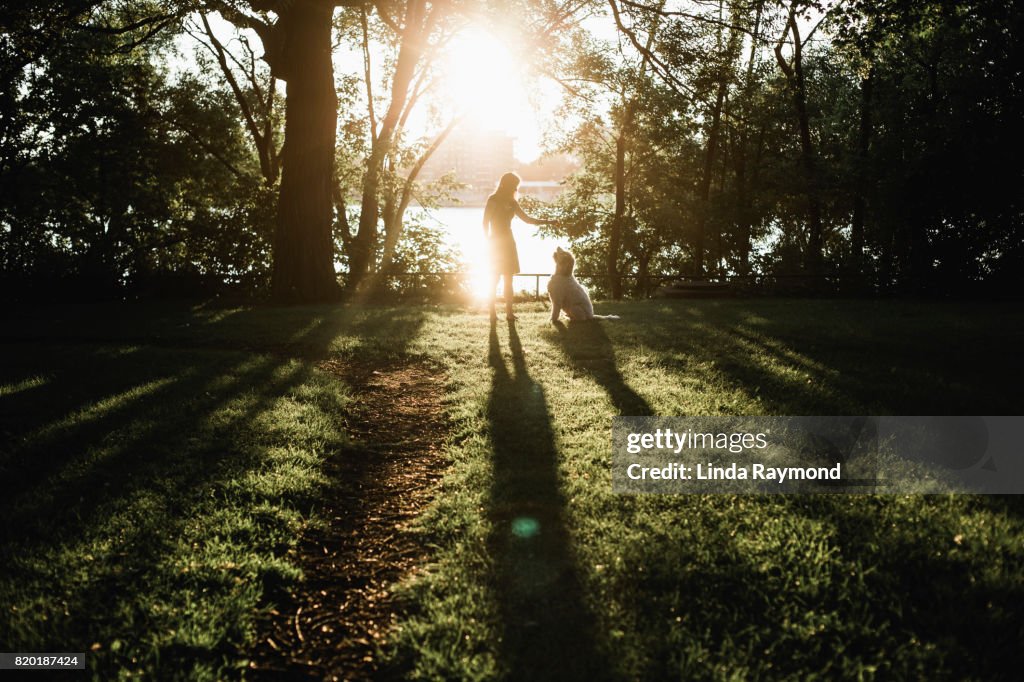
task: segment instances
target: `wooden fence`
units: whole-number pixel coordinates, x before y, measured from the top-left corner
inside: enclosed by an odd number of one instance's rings
[[[810,291],[838,291],[841,285],[840,278],[835,275],[818,276],[799,274],[708,275],[704,276],[680,275],[643,275],[627,274],[620,276],[626,288],[644,297],[650,296],[660,287],[671,284],[700,283],[727,283],[734,291],[772,293]],[[432,279],[443,282],[454,288],[468,288],[467,284],[472,277],[472,273],[461,271],[448,272],[392,273],[387,277],[397,279]],[[543,299],[541,287],[542,280],[551,277],[553,273],[517,273],[514,277],[514,284],[525,279],[533,286],[518,291],[528,291],[532,288],[534,299]],[[587,284],[606,283],[611,277],[605,273],[577,273],[576,278]]]

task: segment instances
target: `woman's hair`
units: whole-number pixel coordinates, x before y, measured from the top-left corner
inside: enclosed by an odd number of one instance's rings
[[[494,194],[504,196],[513,196],[521,181],[520,176],[513,172],[507,172],[501,176],[497,187]]]

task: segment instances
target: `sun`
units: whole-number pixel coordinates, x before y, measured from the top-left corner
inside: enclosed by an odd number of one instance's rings
[[[560,103],[561,93],[555,84],[530,75],[532,64],[509,48],[508,38],[471,24],[452,37],[444,47],[438,60],[439,104],[453,115],[461,116],[466,125],[504,132],[515,139],[516,156],[521,161],[530,162],[540,155],[544,124]]]
[[[475,304],[485,304],[489,302],[497,290],[497,284],[488,270],[482,268],[471,271],[468,284],[469,292]]]
[[[478,220],[482,218],[483,208],[479,208],[479,219],[476,211],[472,211],[473,215],[468,217],[467,224],[460,230],[461,236],[459,247],[462,253],[464,263],[468,264],[468,284],[470,293],[476,301],[481,302],[489,300],[494,294],[495,286],[490,268],[490,251],[481,227],[477,227]]]
[[[503,42],[480,28],[467,28],[451,39],[441,61],[441,75],[445,97],[451,104],[456,113],[471,119],[472,123],[490,128],[506,130],[519,127],[517,103],[525,98],[522,71]]]

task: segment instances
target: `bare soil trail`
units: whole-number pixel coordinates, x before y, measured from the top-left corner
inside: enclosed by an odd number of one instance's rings
[[[408,525],[428,504],[445,465],[441,451],[449,430],[443,404],[445,380],[442,372],[423,363],[405,360],[386,365],[364,365],[349,361],[325,360],[317,366],[353,386],[356,407],[347,425],[353,447],[334,455],[327,464],[332,487],[324,514],[329,521],[327,527],[309,531],[297,546],[295,561],[303,568],[305,579],[296,590],[274,598],[279,605],[261,625],[249,675],[255,679],[320,680],[375,680],[382,672],[375,655],[381,642],[396,620],[398,606],[387,588],[425,563],[429,553]]]

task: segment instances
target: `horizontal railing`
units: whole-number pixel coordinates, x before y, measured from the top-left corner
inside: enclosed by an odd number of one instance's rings
[[[618,275],[623,282],[633,282],[646,294],[652,293],[656,287],[673,282],[735,283],[749,289],[777,289],[780,282],[811,282],[824,283],[830,286],[838,286],[840,277],[836,275],[782,274],[758,274],[743,275],[736,274],[722,275],[711,274],[703,276],[674,274],[668,275],[650,275],[628,274]],[[435,277],[433,278],[468,280],[476,274],[466,271],[440,271],[436,272],[405,272],[389,273],[388,277],[398,279]],[[534,297],[541,299],[541,279],[551,277],[554,273],[523,272],[514,274],[514,279],[533,278]],[[606,273],[577,273],[575,277],[586,282],[601,280],[606,281],[613,277]]]

